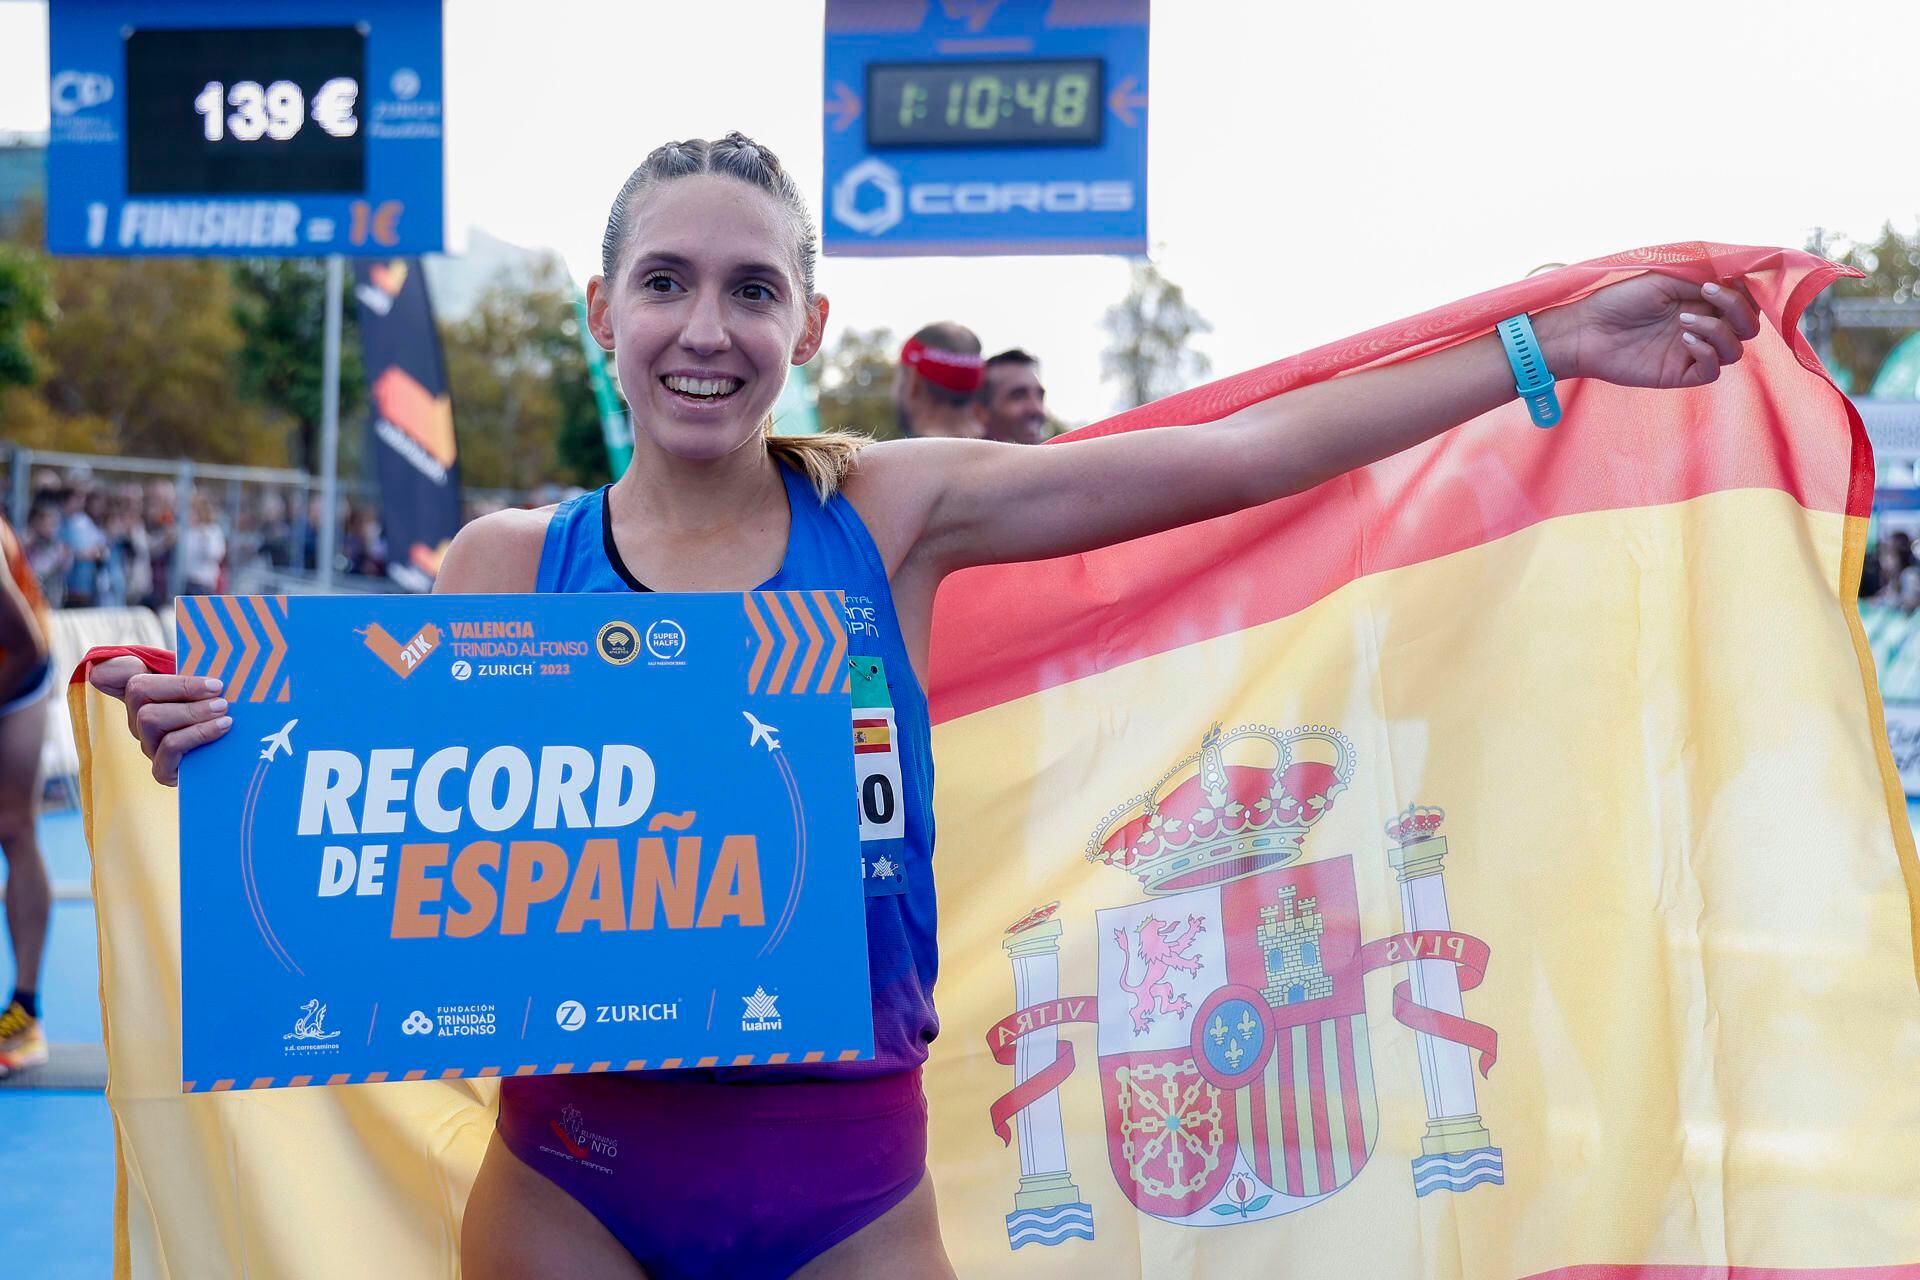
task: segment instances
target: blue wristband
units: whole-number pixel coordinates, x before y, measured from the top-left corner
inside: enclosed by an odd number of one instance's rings
[[[1526,402],[1534,425],[1549,429],[1560,421],[1562,414],[1555,390],[1555,379],[1548,369],[1528,315],[1523,313],[1499,322],[1497,328],[1515,377],[1517,394]]]

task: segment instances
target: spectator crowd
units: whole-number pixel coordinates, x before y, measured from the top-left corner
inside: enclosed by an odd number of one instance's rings
[[[257,485],[242,486],[218,507],[203,488],[191,492],[183,527],[175,483],[167,479],[134,480],[106,478],[83,467],[60,472],[49,468],[34,472],[24,521],[17,531],[30,565],[52,607],[170,606],[179,569],[178,590],[191,595],[253,590],[273,570],[310,572],[317,559],[320,504],[316,497],[300,512],[298,495]],[[385,577],[386,553],[378,517],[371,504],[348,500],[335,556],[337,572],[374,578]]]

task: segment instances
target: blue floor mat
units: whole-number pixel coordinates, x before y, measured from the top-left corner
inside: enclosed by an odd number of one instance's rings
[[[6,1275],[46,1280],[100,1280],[112,1273],[114,1181],[112,1119],[103,1094],[27,1090],[0,1091],[0,1252]]]

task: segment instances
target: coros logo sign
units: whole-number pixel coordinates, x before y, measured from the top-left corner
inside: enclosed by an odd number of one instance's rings
[[[899,223],[903,210],[903,192],[897,171],[878,159],[869,158],[849,169],[835,187],[832,198],[834,216],[851,229],[861,234],[878,235]],[[872,186],[881,199],[878,208],[863,212],[860,208],[861,188]]]
[[[1041,214],[1077,214],[1089,212],[1124,212],[1135,207],[1135,190],[1132,181],[1011,181],[917,182],[903,187],[897,170],[877,158],[869,158],[849,169],[832,191],[834,217],[856,233],[878,236],[898,225],[906,212],[925,217],[998,214],[1017,210]],[[870,188],[880,196],[877,207],[862,210],[863,188]]]
[[[114,90],[113,79],[103,74],[73,70],[65,70],[52,77],[50,88],[50,106],[55,115],[69,116],[86,109],[104,104],[112,99]]]

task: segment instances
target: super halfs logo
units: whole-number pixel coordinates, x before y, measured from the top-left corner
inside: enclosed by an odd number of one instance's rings
[[[424,624],[406,643],[399,642],[378,623],[373,623],[363,628],[356,628],[355,634],[362,636],[366,647],[403,680],[409,677],[440,647],[441,635],[439,628],[432,622]]]
[[[1017,921],[1003,937],[1021,1007],[988,1030],[995,1060],[1016,1070],[1015,1087],[990,1108],[995,1131],[1011,1144],[1010,1120],[1021,1114],[1019,1194],[1006,1219],[1010,1248],[1094,1238],[1094,1219],[1067,1166],[1060,1086],[1075,1069],[1073,1046],[1058,1030],[1063,1023],[1094,1022],[1110,1164],[1120,1189],[1139,1211],[1184,1227],[1226,1227],[1306,1210],[1362,1176],[1379,1128],[1363,977],[1372,970],[1406,963],[1411,973],[1393,989],[1393,1016],[1417,1034],[1429,1127],[1411,1174],[1415,1196],[1504,1182],[1503,1156],[1478,1115],[1474,1070],[1485,1076],[1497,1057],[1495,1031],[1461,1016],[1461,993],[1480,985],[1489,953],[1484,942],[1452,930],[1441,870],[1447,849],[1438,808],[1411,807],[1387,826],[1387,859],[1400,882],[1404,932],[1362,944],[1352,857],[1301,862],[1304,840],[1353,777],[1354,755],[1346,736],[1324,725],[1286,730],[1251,724],[1223,733],[1218,726],[1146,792],[1111,810],[1087,843],[1087,860],[1135,875],[1149,896],[1141,902],[1097,913],[1098,993],[1033,1001],[1026,992],[1059,992],[1059,955],[1065,930],[1053,903]]]

